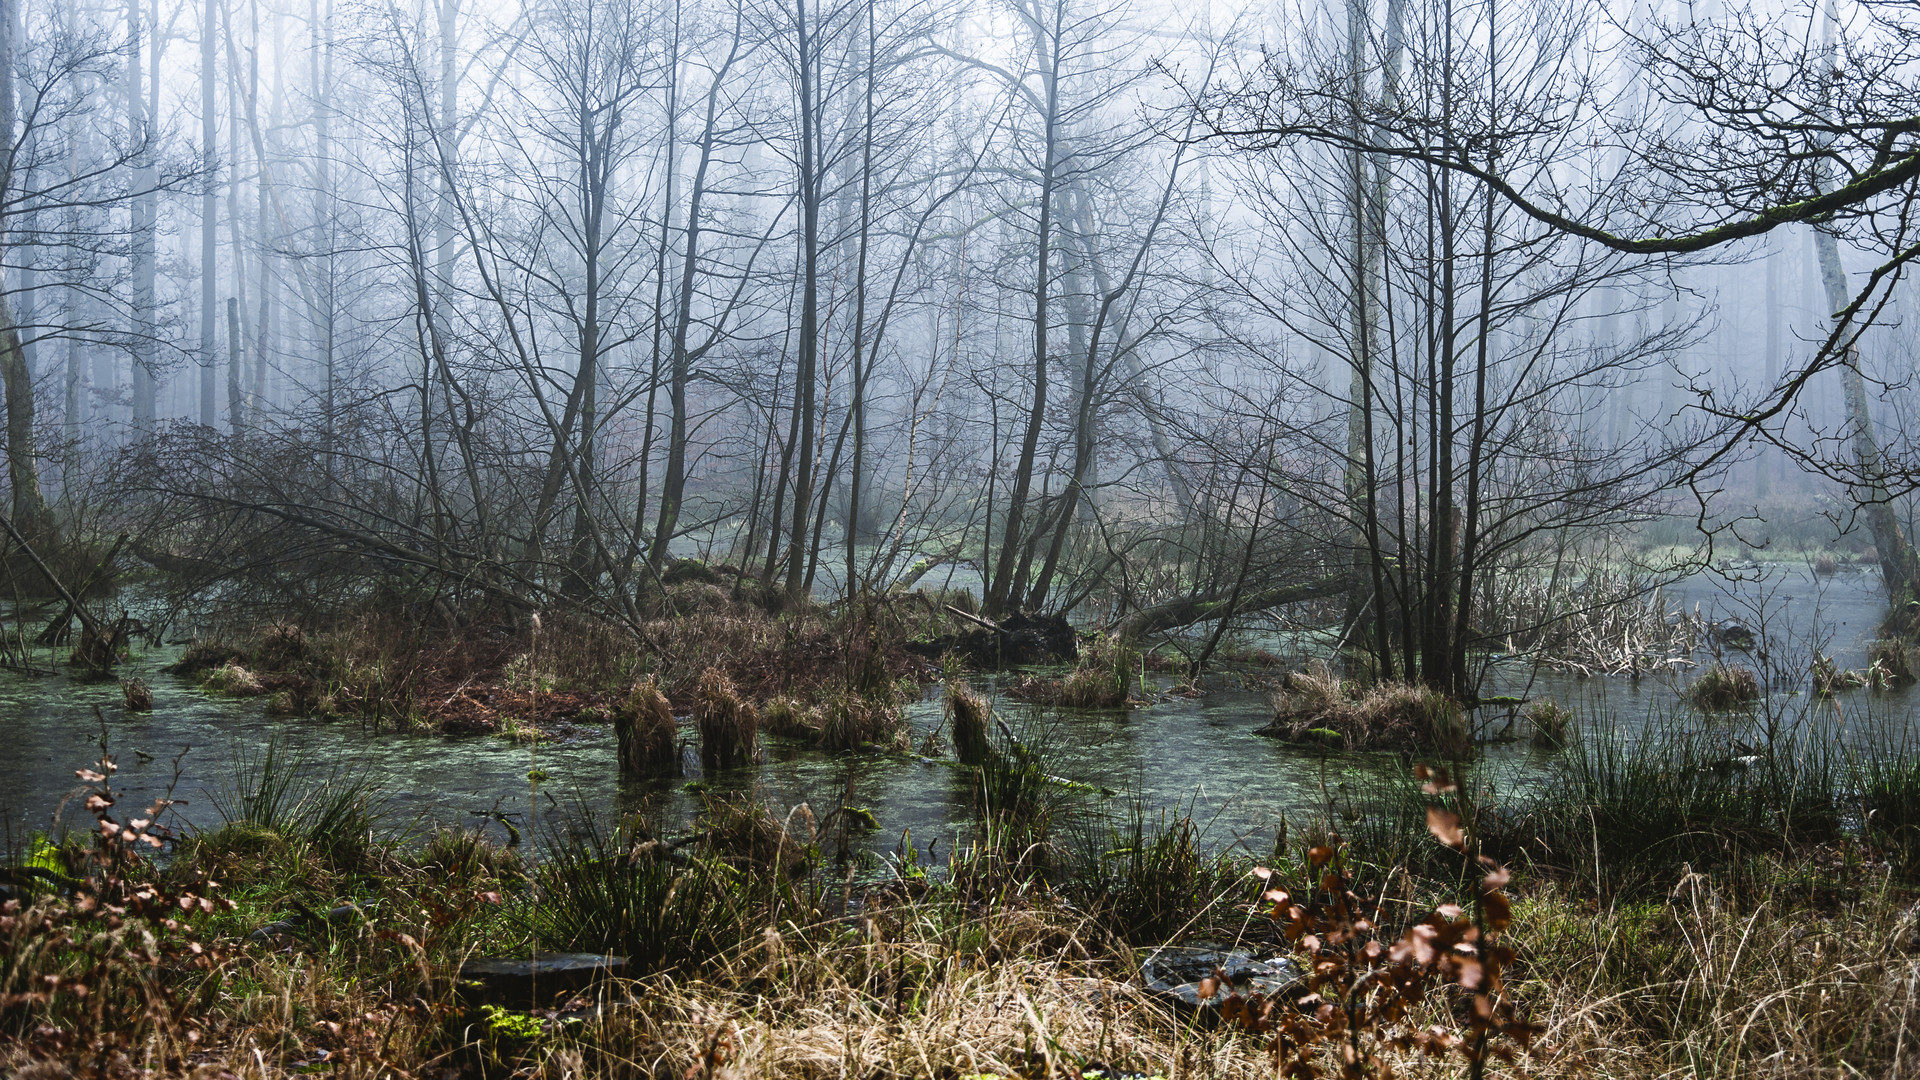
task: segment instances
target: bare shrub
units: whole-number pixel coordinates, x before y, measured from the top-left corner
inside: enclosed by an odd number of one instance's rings
[[[164,797],[123,821],[114,812],[118,794],[109,782],[116,765],[105,753],[95,766],[76,772],[87,788],[85,807],[96,820],[82,878],[72,896],[17,896],[0,905],[0,1045],[17,1038],[31,1056],[50,1066],[43,1075],[135,1076],[134,1060],[185,1073],[201,1007],[189,976],[203,976],[221,963],[221,951],[204,943],[187,920],[234,906],[231,901],[214,898],[211,881],[157,879],[144,856],[167,848],[175,837],[158,821],[172,803]]]
[[[1506,868],[1478,853],[1460,815],[1443,802],[1457,790],[1446,772],[1419,767],[1416,774],[1427,780],[1429,831],[1441,845],[1480,864],[1466,904],[1443,904],[1395,937],[1386,928],[1397,922],[1384,895],[1360,890],[1339,840],[1310,849],[1298,898],[1263,867],[1254,872],[1271,886],[1261,895],[1266,915],[1308,968],[1306,994],[1220,994],[1220,980],[1202,980],[1201,999],[1219,998],[1220,1017],[1250,1033],[1262,1036],[1275,1074],[1300,1077],[1385,1075],[1399,1056],[1413,1051],[1435,1060],[1460,1054],[1476,1079],[1490,1060],[1513,1061],[1515,1046],[1525,1052],[1546,1028],[1530,1020],[1506,989],[1507,973],[1518,955],[1507,939],[1513,916]],[[1410,1023],[1428,998],[1444,991],[1465,1006],[1448,1026]],[[1346,1064],[1329,1069],[1329,1049]]]

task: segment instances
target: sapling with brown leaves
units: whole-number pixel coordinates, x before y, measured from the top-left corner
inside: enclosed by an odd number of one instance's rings
[[[1530,1020],[1509,994],[1504,977],[1516,954],[1504,936],[1513,919],[1505,867],[1481,853],[1459,814],[1441,801],[1459,792],[1447,769],[1415,768],[1429,797],[1428,827],[1435,839],[1479,869],[1466,905],[1445,903],[1395,937],[1387,927],[1386,896],[1361,892],[1338,837],[1308,850],[1306,886],[1298,897],[1274,883],[1274,871],[1257,867],[1254,874],[1269,884],[1258,905],[1308,967],[1304,995],[1229,994],[1220,1001],[1221,1017],[1248,1033],[1264,1035],[1276,1072],[1293,1078],[1388,1076],[1390,1052],[1417,1053],[1434,1059],[1460,1053],[1475,1080],[1485,1075],[1489,1061],[1514,1062],[1545,1029]],[[1419,1024],[1421,1008],[1435,995],[1455,1005],[1453,1023]],[[1202,981],[1201,998],[1215,998],[1221,985],[1218,978]],[[1340,1064],[1330,1071],[1330,1056]]]

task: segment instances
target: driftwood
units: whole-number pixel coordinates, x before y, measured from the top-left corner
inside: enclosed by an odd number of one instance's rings
[[[1136,611],[1121,620],[1112,630],[1115,637],[1126,642],[1135,642],[1152,634],[1180,628],[1226,615],[1245,614],[1304,601],[1343,594],[1348,589],[1349,579],[1344,576],[1329,576],[1311,582],[1275,587],[1243,595],[1231,605],[1227,596],[1208,594],[1181,597]]]

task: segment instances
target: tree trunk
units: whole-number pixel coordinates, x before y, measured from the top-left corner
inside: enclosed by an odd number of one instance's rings
[[[5,393],[6,419],[6,451],[13,520],[26,538],[38,538],[50,526],[39,482],[34,444],[35,409],[32,374],[5,291],[0,289],[0,390]],[[13,151],[17,113],[14,71],[17,45],[15,38],[19,24],[18,0],[0,0],[0,134],[0,190],[11,192],[18,188]],[[11,222],[0,221],[0,243],[10,242]]]
[[[1857,347],[1850,347],[1840,368],[1846,421],[1857,475],[1849,486],[1867,523],[1877,551],[1890,608],[1886,627],[1894,633],[1910,636],[1920,629],[1920,620],[1915,617],[1914,585],[1920,578],[1915,552],[1902,530],[1892,500],[1872,419]],[[1819,229],[1815,242],[1829,309],[1837,313],[1852,300],[1834,235]]]
[[[128,0],[129,59],[126,65],[127,130],[135,148],[131,231],[132,293],[132,400],[134,429],[141,438],[153,433],[156,417],[156,395],[154,377],[156,328],[155,313],[156,270],[155,239],[158,206],[144,77],[146,61],[140,0]],[[157,66],[161,48],[158,35],[154,35],[152,58]]]
[[[684,498],[689,428],[687,393],[693,368],[690,341],[706,188],[718,131],[718,104],[722,85],[739,51],[740,25],[737,18],[732,47],[725,62],[715,71],[707,96],[699,157],[690,188],[682,258],[669,349],[669,399],[668,452],[662,482],[657,521],[647,561],[657,570],[664,565],[669,545],[677,529]]]
[[[232,434],[237,437],[244,433],[245,419],[243,380],[244,355],[240,313],[240,300],[230,296],[227,300],[227,324],[228,346],[227,383],[229,403],[229,415]]]
[[[985,606],[988,614],[997,617],[1007,611],[1012,595],[1016,563],[1024,547],[1025,515],[1033,478],[1039,439],[1044,421],[1048,387],[1050,279],[1054,205],[1061,162],[1057,161],[1060,115],[1059,86],[1064,10],[1056,3],[1054,24],[1047,39],[1049,62],[1044,69],[1043,158],[1037,202],[1039,217],[1036,230],[1035,279],[1034,288],[1033,387],[1010,497],[1002,529],[1002,542],[994,572],[989,580]]]
[[[206,0],[203,6],[200,39],[202,193],[200,211],[200,334],[198,423],[211,430],[216,424],[216,376],[218,341],[216,306],[218,183],[216,92],[217,67],[215,29],[217,15],[216,0]]]
[[[816,100],[818,73],[814,66],[813,42],[808,30],[806,0],[795,0],[801,131],[799,191],[803,274],[796,371],[795,402],[799,441],[794,463],[792,520],[787,558],[786,585],[789,601],[798,601],[805,596],[808,530],[813,489],[814,425],[819,341],[819,216],[821,189],[819,110]]]
[[[29,539],[43,536],[49,524],[38,478],[34,447],[34,408],[32,379],[11,310],[4,295],[0,293],[0,386],[6,395],[6,445],[9,481],[12,489],[12,519]]]

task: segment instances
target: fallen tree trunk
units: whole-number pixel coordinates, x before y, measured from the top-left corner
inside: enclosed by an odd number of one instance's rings
[[[1235,602],[1224,596],[1209,594],[1186,596],[1141,609],[1123,618],[1111,631],[1122,642],[1134,642],[1152,634],[1180,628],[1228,614],[1245,614],[1309,600],[1342,595],[1351,580],[1346,575],[1333,575],[1310,582],[1274,587],[1243,595]]]

